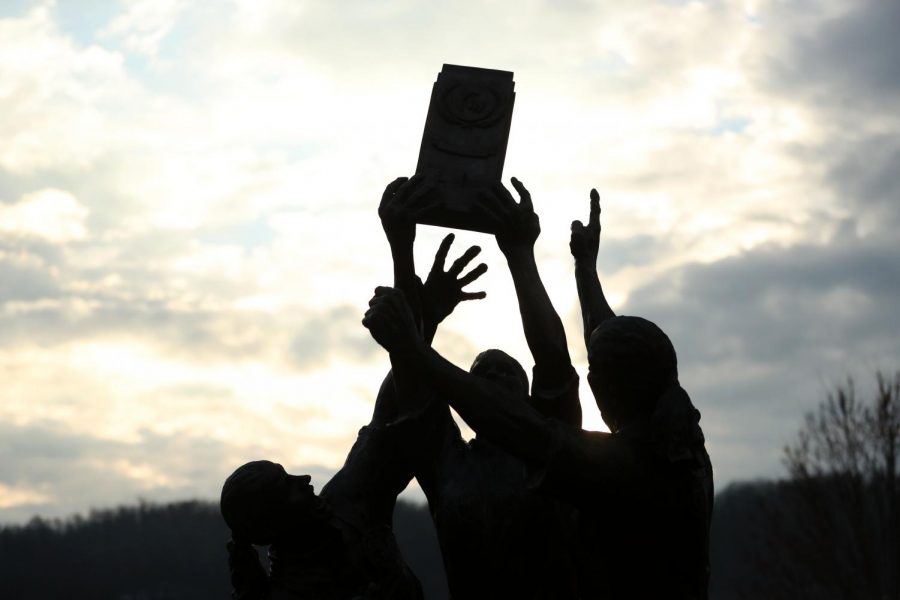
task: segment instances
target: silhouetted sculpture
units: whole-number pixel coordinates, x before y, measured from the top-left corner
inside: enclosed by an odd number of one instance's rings
[[[445,64],[434,85],[423,134],[416,173],[429,176],[436,184],[428,196],[436,201],[430,209],[420,213],[416,219],[419,223],[490,232],[490,222],[481,218],[476,208],[479,194],[501,181],[515,97],[512,72]]]
[[[577,598],[575,557],[575,510],[551,497],[535,493],[528,480],[529,470],[520,459],[481,436],[464,442],[445,401],[456,394],[468,394],[469,390],[445,388],[409,369],[402,355],[390,354],[397,381],[407,383],[399,401],[412,403],[408,410],[425,410],[426,444],[414,449],[419,457],[414,472],[429,501],[443,555],[451,594],[457,598]],[[508,263],[517,294],[525,335],[535,362],[531,395],[526,372],[516,360],[500,350],[486,350],[476,358],[470,370],[473,378],[492,382],[524,405],[529,404],[546,417],[554,417],[576,432],[581,425],[581,410],[578,395],[578,377],[569,358],[563,325],[555,311],[538,274],[533,248],[541,229],[528,192],[517,179],[512,180],[522,199],[518,204],[500,183],[490,189],[480,203],[482,221],[489,224]],[[401,179],[387,187],[380,212],[386,232],[396,227],[390,219],[403,214],[403,206],[421,206],[418,197],[425,195],[431,182],[419,176],[405,183]],[[395,258],[395,281],[409,282],[412,265],[398,262],[396,257],[412,256],[412,235],[389,236]],[[414,310],[419,301],[415,286],[401,285]]]
[[[582,431],[544,416],[523,400],[520,391],[497,380],[468,373],[447,361],[418,338],[412,313],[402,292],[389,288],[377,288],[364,321],[375,339],[390,353],[395,372],[417,372],[441,392],[438,397],[449,402],[479,435],[522,459],[528,465],[530,480],[542,494],[578,507],[577,549],[580,593],[583,598],[706,598],[708,581],[708,533],[712,502],[712,471],[699,424],[699,414],[678,382],[676,355],[669,339],[658,327],[639,317],[615,317],[602,295],[594,265],[588,270],[580,250],[599,242],[599,198],[592,191],[592,211],[588,227],[573,223],[572,247],[577,263],[578,286],[586,327],[598,326],[588,335],[589,382],[599,409],[612,433]]]
[[[391,519],[396,496],[408,484],[411,473],[398,446],[402,424],[381,425],[373,423],[361,430],[344,466],[316,496],[307,476],[288,475],[281,466],[267,461],[255,461],[238,468],[223,486],[221,502],[222,514],[232,531],[232,540],[228,546],[234,598],[240,600],[325,598],[348,599],[357,597],[415,599],[423,598],[419,583],[402,559],[391,531]],[[269,545],[270,574],[264,571],[251,544]],[[387,379],[383,389],[392,385]]]
[[[414,473],[409,449],[425,444],[419,437],[427,432],[418,423],[420,417],[398,409],[393,375],[389,372],[379,391],[370,425],[362,428],[343,466],[316,497],[308,476],[288,475],[281,466],[267,461],[250,462],[235,470],[222,488],[221,511],[233,534],[229,549],[234,597],[240,600],[318,598],[415,599],[422,598],[421,586],[402,559],[390,528],[396,497],[406,487]],[[423,295],[442,298],[435,327],[460,301],[484,296],[462,292],[461,288],[484,273],[484,266],[460,278],[455,277],[478,250],[471,247],[458,262],[459,271],[443,272],[443,263],[450,245],[447,239],[438,252],[429,282],[425,284]],[[254,545],[269,545],[270,574],[261,567]]]

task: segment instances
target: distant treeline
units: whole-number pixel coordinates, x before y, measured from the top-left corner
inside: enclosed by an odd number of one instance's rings
[[[149,503],[92,512],[89,516],[53,521],[34,519],[28,525],[0,527],[0,598],[114,600],[228,599],[230,591],[224,546],[229,535],[215,503],[192,501],[161,505]],[[883,530],[875,518],[869,525],[849,522],[847,512],[840,509],[846,482],[835,479],[801,483],[794,481],[743,483],[727,488],[717,495],[711,537],[712,567],[711,598],[721,600],[747,598],[870,598],[871,578],[879,571],[877,562],[896,558],[880,555],[878,536]],[[421,580],[429,599],[447,598],[446,585],[431,520],[425,507],[399,501],[395,514],[395,530],[401,550]],[[815,499],[814,510],[809,503],[810,493]]]
[[[78,516],[63,520],[32,519],[26,526],[0,526],[0,599],[57,600],[221,600],[231,597],[225,544],[230,534],[221,517],[217,503],[205,501],[187,501],[168,504],[141,503],[135,506],[93,511],[86,517]],[[442,599],[447,597],[446,584],[434,530],[427,508],[399,500],[394,515],[395,535],[407,561],[419,577],[429,598]]]

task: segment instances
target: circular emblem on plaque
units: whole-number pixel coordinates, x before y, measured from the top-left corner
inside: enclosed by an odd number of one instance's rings
[[[488,127],[503,117],[506,111],[506,104],[496,91],[486,86],[461,84],[449,88],[442,97],[440,104],[441,114],[447,121],[468,127]]]

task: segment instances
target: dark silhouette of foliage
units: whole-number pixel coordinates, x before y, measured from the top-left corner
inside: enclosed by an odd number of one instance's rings
[[[900,521],[900,495],[897,454],[900,449],[900,370],[892,378],[876,373],[876,391],[870,402],[859,401],[852,378],[837,387],[815,411],[808,414],[805,423],[794,442],[785,448],[785,463],[793,482],[791,500],[796,506],[794,515],[796,534],[792,541],[798,551],[813,561],[810,577],[801,583],[803,590],[839,590],[845,598],[900,598]]]
[[[859,400],[852,378],[835,388],[817,408],[806,416],[804,426],[784,451],[789,480],[733,486],[717,497],[711,540],[713,556],[712,596],[717,598],[822,599],[899,599],[898,576],[900,572],[900,490],[898,486],[897,450],[900,443],[900,371],[891,378],[876,374],[876,392],[869,403]]]
[[[214,502],[188,501],[169,504],[142,502],[135,506],[93,511],[86,517],[48,520],[37,517],[25,525],[0,527],[0,598],[92,600],[197,600],[230,598],[230,591],[225,546],[229,533]],[[429,598],[446,598],[446,584],[431,520],[426,508],[399,501],[394,515],[398,542],[411,567],[419,577]]]

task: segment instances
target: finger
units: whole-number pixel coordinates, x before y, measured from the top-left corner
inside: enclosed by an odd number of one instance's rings
[[[395,190],[395,195],[401,199],[413,191],[426,177],[422,174],[416,174],[406,180]]]
[[[600,208],[599,202],[600,198],[596,189],[592,189],[590,193],[590,205],[589,226],[599,226]]]
[[[493,185],[491,189],[499,200],[499,205],[511,213],[518,204],[509,191],[501,182],[498,182]]]
[[[394,294],[401,293],[397,289],[387,286],[379,286],[375,288],[373,299],[374,300],[377,298],[383,298],[388,297]]]
[[[574,220],[571,224],[571,233],[576,234],[583,232],[584,228],[583,223],[579,220]]]
[[[533,206],[530,193],[517,178],[514,177],[510,179],[512,184],[520,196],[522,206],[529,211],[533,211]]]
[[[472,282],[477,279],[488,270],[487,264],[481,263],[473,269],[468,273],[458,280],[458,283],[461,288],[464,287]]]
[[[455,238],[455,234],[449,233],[442,241],[435,255],[432,267],[432,271],[438,271],[443,272],[446,258],[450,248]]]
[[[385,303],[386,309],[395,316],[399,316],[406,309],[406,301],[405,296],[401,290],[396,290],[395,288],[394,293],[385,296]]]
[[[484,299],[486,296],[486,292],[482,291],[478,292],[462,292],[460,296],[461,301],[475,300]]]
[[[450,268],[447,273],[455,278],[459,275],[465,266],[476,256],[481,252],[481,248],[478,246],[472,246],[467,249],[463,255],[456,259]]]

